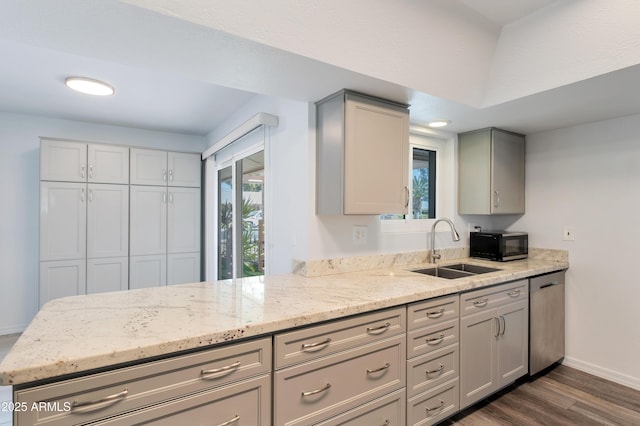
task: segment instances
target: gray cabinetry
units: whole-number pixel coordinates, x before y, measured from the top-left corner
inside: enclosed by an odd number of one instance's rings
[[[459,296],[454,295],[408,305],[408,313],[407,388],[407,425],[432,425],[456,413],[459,407]]]
[[[13,400],[29,407],[44,401],[61,409],[40,412],[33,410],[16,413],[15,421],[17,425],[52,425],[86,424],[109,418],[104,424],[131,424],[135,422],[165,419],[165,425],[181,420],[191,425],[192,416],[208,415],[222,423],[240,415],[247,424],[267,425],[270,418],[270,394],[271,338],[264,338],[247,342],[110,371],[16,391]]]
[[[317,214],[363,214],[406,213],[408,199],[409,113],[406,105],[396,103],[348,91],[342,91],[317,102]]]
[[[389,404],[385,396],[405,388],[406,333],[405,307],[403,307],[333,322],[325,325],[314,326],[275,336],[274,411],[274,424],[281,425],[315,424],[319,422],[330,424],[337,418],[353,417],[355,424],[365,424],[355,421],[362,415],[366,419],[378,419],[385,416],[379,412],[368,417],[364,413],[370,413]],[[390,408],[396,413],[393,424],[398,424],[397,409]],[[381,423],[393,420],[386,417],[381,419]]]
[[[525,212],[525,136],[493,128],[488,128],[458,135],[458,213],[463,214],[521,214]]]
[[[461,336],[460,353],[460,405],[464,408],[488,396],[503,387],[511,383],[528,372],[528,280],[522,280],[509,283],[460,295],[463,314],[460,321]]]

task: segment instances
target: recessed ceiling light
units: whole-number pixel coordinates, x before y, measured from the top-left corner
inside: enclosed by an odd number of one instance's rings
[[[437,120],[428,123],[428,126],[434,128],[444,127],[450,124],[452,122],[449,120]]]
[[[99,96],[109,96],[114,94],[115,92],[114,88],[110,85],[104,82],[98,80],[82,77],[70,77],[65,80],[66,86],[76,91],[87,94]]]

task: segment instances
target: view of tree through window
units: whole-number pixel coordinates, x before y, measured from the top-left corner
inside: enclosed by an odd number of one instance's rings
[[[412,195],[409,204],[409,209],[407,213],[413,219],[426,219],[435,218],[436,198],[435,190],[436,188],[436,151],[413,147],[412,152],[411,185],[411,191]],[[406,219],[407,215],[392,214],[382,215],[382,219]]]
[[[236,271],[236,277],[244,277],[264,274],[264,175],[264,150],[235,161],[235,180],[233,166],[226,167],[218,171],[218,279],[228,279],[234,277],[234,267]],[[238,248],[234,248],[234,232],[236,232],[235,239]],[[232,211],[235,200],[236,212]]]

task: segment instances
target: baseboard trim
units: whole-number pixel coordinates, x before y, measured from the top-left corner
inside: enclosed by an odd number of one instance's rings
[[[634,377],[601,367],[595,365],[575,358],[565,356],[562,364],[611,381],[640,391],[640,378]]]
[[[15,334],[19,334],[24,332],[28,324],[21,324],[23,325],[17,324],[19,325],[13,325],[6,327],[4,327],[0,328],[0,336],[7,335]]]

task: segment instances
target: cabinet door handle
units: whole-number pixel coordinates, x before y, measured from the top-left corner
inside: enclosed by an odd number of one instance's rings
[[[500,317],[502,322],[502,330],[501,334],[503,337],[506,331],[506,322],[505,317],[501,315]]]
[[[314,395],[319,393],[324,392],[330,389],[332,384],[328,383],[322,388],[311,391],[303,392],[301,393],[302,397],[305,397]]]
[[[162,173],[163,182],[166,182],[167,180],[167,171],[168,170],[164,169],[163,168]]]
[[[311,351],[311,352],[323,349],[329,345],[331,341],[331,337],[324,340],[325,341],[312,343],[302,344],[301,349],[303,351]]]
[[[170,193],[169,196],[169,203],[173,204],[174,198],[173,193]]]
[[[227,426],[237,422],[240,420],[240,416],[236,414],[233,418],[225,422],[219,424],[218,426]]]
[[[500,320],[498,317],[494,317],[494,320],[496,320],[496,334],[493,336],[496,337],[500,336],[501,325]]]
[[[80,170],[81,178],[85,178],[85,168],[86,168],[85,164],[81,164],[80,166]]]
[[[83,188],[81,189],[80,198],[81,202],[84,202],[85,200],[85,189]]]
[[[129,390],[125,389],[118,393],[107,396],[95,401],[79,402],[75,400],[71,403],[71,411],[90,411],[105,408],[121,401],[126,398]],[[107,404],[106,406],[103,404]]]
[[[440,363],[439,368],[438,368],[434,370],[427,370],[425,371],[426,375],[428,375],[442,372],[444,368],[444,365]]]
[[[438,336],[439,337],[426,339],[426,343],[429,345],[436,345],[440,343],[444,340],[445,335],[442,333]]]
[[[88,198],[89,202],[93,202],[93,191],[94,190],[90,189],[88,191]]]
[[[230,419],[223,423],[221,423],[217,426],[228,426],[240,421],[240,416],[236,414],[232,419]]]
[[[495,196],[495,200],[494,207],[497,208],[500,206],[500,196],[499,191],[495,190],[494,192]]]
[[[167,202],[167,194],[165,193],[163,193],[162,200],[165,205]]]
[[[93,164],[89,164],[89,173],[88,175],[89,179],[93,179]]]
[[[431,311],[426,313],[426,316],[429,318],[434,319],[439,318],[444,314],[445,310],[444,308],[440,308],[439,310],[435,311]]]
[[[202,379],[209,379],[218,378],[224,375],[230,374],[232,372],[236,370],[240,367],[241,363],[239,360],[235,362],[226,366],[218,368],[206,370],[201,370],[200,375]],[[218,375],[215,377],[210,377],[214,375]]]
[[[376,369],[368,369],[366,370],[367,374],[371,374],[386,370],[390,367],[390,363],[385,363],[383,366]]]
[[[384,325],[377,327],[367,327],[367,330],[366,330],[368,334],[378,335],[383,333],[387,331],[391,325],[391,323],[387,321]]]
[[[506,294],[511,297],[519,297],[521,290],[520,289],[516,289],[512,291]]]
[[[408,208],[409,205],[410,195],[408,186],[405,186],[405,208]]]
[[[476,307],[483,307],[487,306],[488,302],[488,298],[483,298],[485,299],[478,300],[473,302],[473,305]]]
[[[173,170],[171,169],[169,169],[168,174],[170,183],[171,182],[173,181]]]
[[[444,401],[442,400],[440,400],[440,404],[438,406],[431,408],[426,408],[426,412],[428,413],[434,411],[436,411],[442,409],[444,405]]]

